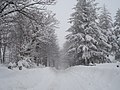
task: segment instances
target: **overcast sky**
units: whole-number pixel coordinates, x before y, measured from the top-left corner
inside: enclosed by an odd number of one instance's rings
[[[57,4],[55,6],[51,6],[49,9],[53,11],[53,13],[56,13],[56,17],[60,23],[59,25],[59,29],[56,30],[56,33],[58,37],[59,46],[62,48],[63,44],[65,41],[65,37],[67,34],[66,30],[70,27],[70,24],[68,23],[70,16],[74,11],[72,8],[75,6],[76,2],[76,0],[57,0]],[[98,7],[99,6],[101,7],[105,4],[107,8],[111,14],[114,20],[114,18],[115,14],[118,9],[119,7],[120,9],[120,0],[97,0],[95,1],[99,3]]]

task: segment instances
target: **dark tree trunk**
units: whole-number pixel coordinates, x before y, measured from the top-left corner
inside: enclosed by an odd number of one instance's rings
[[[6,45],[5,43],[3,50],[3,63],[5,63],[5,59],[6,49]]]

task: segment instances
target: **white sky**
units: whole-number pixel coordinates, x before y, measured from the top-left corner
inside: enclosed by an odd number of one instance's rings
[[[74,8],[75,4],[76,4],[76,0],[57,0],[57,4],[53,6],[52,6],[49,8],[47,8],[53,11],[53,13],[56,13],[56,17],[60,23],[59,25],[59,29],[56,30],[56,33],[58,37],[58,40],[60,48],[62,48],[63,44],[65,41],[65,37],[67,34],[66,30],[70,27],[70,24],[68,23],[70,16],[74,11],[72,8]],[[105,4],[107,8],[112,15],[113,19],[115,15],[115,14],[118,9],[119,7],[120,9],[120,0],[97,0],[95,1],[99,3],[98,7],[99,6],[101,7]]]

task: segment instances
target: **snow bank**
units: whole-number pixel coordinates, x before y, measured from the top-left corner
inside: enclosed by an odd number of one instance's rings
[[[77,66],[69,68],[65,70],[56,70],[52,68],[43,68],[29,69],[23,69],[22,71],[16,70],[18,69],[10,70],[4,67],[0,67],[0,90],[120,90],[120,68],[116,67],[117,64],[115,63],[111,64],[102,64],[94,66]]]

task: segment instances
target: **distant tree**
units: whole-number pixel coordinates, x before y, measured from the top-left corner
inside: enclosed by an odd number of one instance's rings
[[[74,66],[75,62],[74,64],[74,54],[72,53],[68,53],[69,48],[71,44],[69,43],[71,42],[66,41],[63,46],[63,49],[61,53],[62,53],[62,59],[63,57],[62,62],[63,64],[69,66]]]

